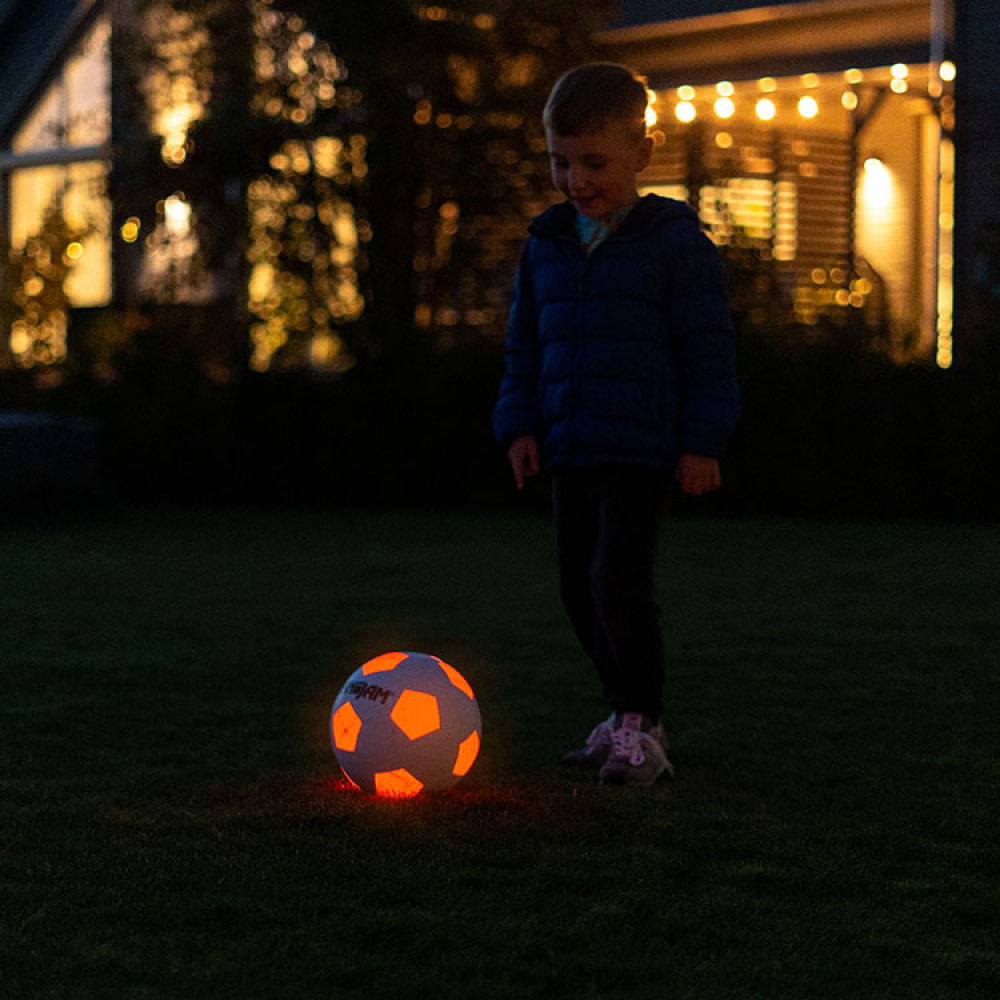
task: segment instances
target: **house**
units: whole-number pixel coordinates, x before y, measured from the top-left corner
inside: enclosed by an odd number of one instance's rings
[[[920,0],[827,0],[752,7],[744,3],[689,0],[670,4],[636,0],[623,5],[628,20],[605,31],[599,39],[609,52],[646,74],[657,98],[651,112],[661,152],[646,178],[650,187],[697,199],[703,222],[719,243],[742,239],[773,260],[799,321],[807,326],[832,313],[859,310],[888,322],[892,353],[900,359],[932,357],[944,368],[953,360],[955,169],[955,100],[951,13],[945,4]]]
[[[996,226],[1000,214],[997,163],[997,27],[986,0],[757,0],[621,0],[615,19],[595,39],[605,53],[645,73],[655,98],[648,112],[657,150],[644,186],[691,201],[715,241],[745,247],[773,267],[781,291],[799,322],[808,327],[826,316],[863,316],[887,329],[889,350],[899,360],[928,359],[945,369],[964,353],[955,318],[982,316],[1000,287]],[[21,269],[7,272],[7,297],[18,284],[23,308],[16,319],[1,316],[0,367],[50,364],[67,356],[67,311],[99,310],[144,286],[158,287],[171,275],[192,304],[219,295],[211,278],[182,272],[195,238],[182,190],[160,199],[155,218],[142,218],[107,197],[113,133],[119,128],[113,109],[112,25],[133,6],[124,0],[0,0],[0,244],[22,254]],[[342,298],[297,312],[325,319],[307,348],[311,359],[335,367],[342,362],[336,334],[337,318],[356,314],[362,303],[351,270],[359,233],[347,208],[332,202],[326,209],[340,244],[326,279]],[[188,154],[188,131],[205,98],[194,70],[175,73],[159,96],[146,94],[165,164],[179,165]],[[286,332],[270,305],[254,315],[254,303],[276,298],[276,269],[259,255],[247,272],[234,271],[251,291],[252,362],[264,368]],[[294,58],[313,73],[311,101],[332,90],[337,67],[310,42]],[[62,260],[49,259],[33,234],[61,221]],[[162,28],[166,45],[173,32],[184,29],[188,56],[198,48],[197,32],[179,22]],[[144,249],[140,265],[121,263],[137,241]],[[41,308],[44,297],[61,289],[64,307]],[[327,159],[337,164],[347,155],[339,148]],[[294,164],[295,149],[274,154]]]

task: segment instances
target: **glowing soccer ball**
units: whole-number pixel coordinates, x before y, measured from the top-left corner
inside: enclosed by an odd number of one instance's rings
[[[338,761],[346,776],[362,789],[386,796],[413,796],[424,790],[439,791],[451,787],[470,770],[479,752],[482,726],[480,712],[472,688],[458,670],[436,657],[420,653],[388,652],[366,662],[347,679],[332,708],[330,723],[331,742]]]

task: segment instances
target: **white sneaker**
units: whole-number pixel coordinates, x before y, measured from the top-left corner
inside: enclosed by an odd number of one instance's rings
[[[606,762],[611,753],[614,713],[609,718],[598,724],[589,735],[583,748],[572,750],[566,753],[562,758],[562,763],[578,767],[590,769],[600,769]]]
[[[623,717],[621,726],[611,731],[611,746],[607,758],[600,771],[599,779],[602,784],[651,785],[665,772],[673,777],[674,769],[666,755],[667,742],[662,725],[657,725],[646,731],[642,730],[643,716],[633,713],[626,713]]]

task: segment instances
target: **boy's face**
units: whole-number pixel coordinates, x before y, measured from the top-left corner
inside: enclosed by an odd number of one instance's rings
[[[631,202],[636,197],[636,175],[649,164],[653,146],[651,138],[638,139],[623,126],[612,122],[598,131],[576,136],[565,136],[547,132],[549,154],[553,182],[580,214],[589,218],[604,218],[620,207]]]

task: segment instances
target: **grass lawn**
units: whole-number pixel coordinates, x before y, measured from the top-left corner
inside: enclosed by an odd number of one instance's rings
[[[557,603],[549,526],[544,516],[488,513],[167,511],[57,525],[19,524],[0,532],[0,995],[6,998],[531,998],[993,998],[1000,994],[1000,761],[1000,526],[808,523],[677,518],[666,525],[662,553],[662,600],[671,653],[668,725],[678,777],[651,790],[602,788],[554,763],[605,714]],[[403,802],[379,801],[344,788],[328,742],[329,708],[345,677],[368,656],[395,648],[434,652],[458,666],[475,687],[484,718],[484,750],[468,778],[449,794]]]

